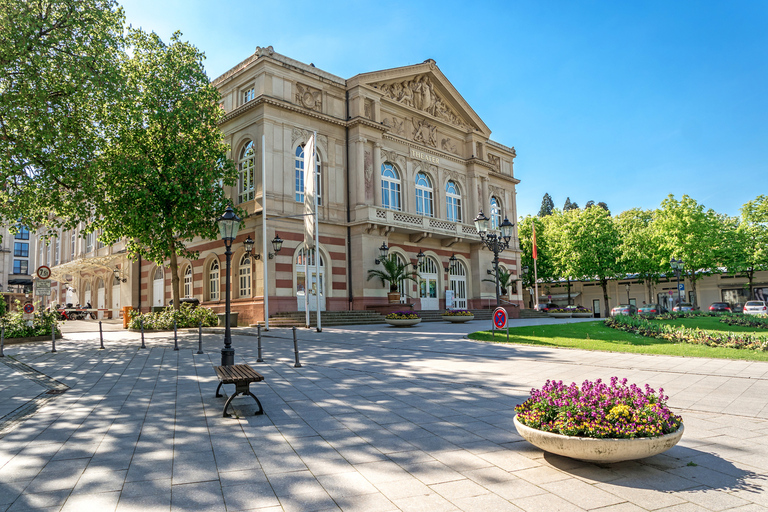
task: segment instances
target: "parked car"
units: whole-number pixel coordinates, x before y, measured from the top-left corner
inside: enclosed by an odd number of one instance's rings
[[[675,312],[679,312],[694,311],[695,308],[694,308],[693,304],[689,303],[681,303],[679,304],[674,306],[672,311]]]
[[[755,315],[764,315],[768,314],[768,308],[765,301],[747,301],[744,306],[743,311],[744,314]]]
[[[540,303],[536,305],[534,309],[538,311],[547,312],[552,309],[559,309],[562,307],[558,305],[553,303]]]
[[[626,315],[633,316],[637,314],[639,309],[634,305],[631,304],[627,305],[619,305],[615,307],[611,310],[610,315],[612,317],[619,315]]]
[[[656,304],[644,304],[638,308],[638,315],[642,317],[652,317],[657,315],[662,314],[667,312],[667,310],[659,304],[655,303]]]
[[[730,305],[726,302],[713,302],[709,307],[709,312],[728,312],[728,313],[732,312]]]

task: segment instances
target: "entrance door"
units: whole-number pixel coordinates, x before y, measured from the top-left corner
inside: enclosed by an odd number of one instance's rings
[[[309,267],[308,271],[310,276],[309,287],[309,310],[314,311],[325,311],[326,309],[325,276],[324,259],[320,254],[319,267],[319,280],[315,267],[315,250],[306,251],[303,247],[297,254],[294,267],[296,278],[297,311],[306,311],[305,298],[306,283],[305,268],[305,258]]]
[[[160,307],[164,306],[164,272],[162,267],[159,267],[156,271],[153,280],[153,306]]]
[[[105,295],[105,285],[103,280],[99,278],[97,286],[97,307],[100,311],[98,313],[98,319],[102,319],[104,314],[102,310],[106,308]]]
[[[419,288],[421,303],[421,309],[426,310],[435,310],[439,309],[439,301],[437,292],[438,280],[438,266],[433,258],[427,256],[419,272],[420,276]]]
[[[91,286],[90,282],[86,282],[85,284],[84,301],[84,305],[89,304],[91,304]]]
[[[600,300],[598,299],[593,299],[593,307],[594,317],[596,318],[600,318],[600,310],[601,312],[600,304]]]
[[[466,269],[464,265],[461,261],[457,261],[453,268],[451,268],[449,276],[450,280],[450,288],[454,293],[454,309],[467,309],[466,280]]]
[[[112,289],[112,318],[118,318],[119,314],[120,306],[120,282],[118,278],[114,278]]]

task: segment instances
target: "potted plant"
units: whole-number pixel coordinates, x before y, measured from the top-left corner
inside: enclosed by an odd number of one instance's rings
[[[545,451],[585,461],[608,463],[649,457],[665,451],[675,445],[682,436],[684,429],[681,417],[672,413],[666,405],[667,398],[661,389],[657,392],[646,384],[643,389],[634,384],[627,386],[627,379],[612,377],[608,385],[599,379],[593,382],[585,381],[580,387],[573,383],[567,387],[560,381],[549,381],[540,389],[532,389],[530,398],[522,404],[515,407],[516,414],[514,421],[518,433],[527,441]]]
[[[557,309],[551,309],[547,312],[549,316],[556,318],[570,318],[572,315],[572,310],[565,308],[559,308]]]
[[[382,269],[369,269],[367,280],[374,278],[380,278],[382,285],[389,284],[388,303],[398,303],[400,299],[400,295],[398,291],[398,286],[401,281],[406,280],[416,281],[418,276],[417,272],[409,269],[412,263],[399,263],[395,255],[391,255],[382,261]]]
[[[461,309],[456,309],[454,310],[446,310],[442,315],[442,319],[450,322],[457,323],[461,323],[473,320],[475,315],[470,311]]]
[[[499,268],[498,271],[500,294],[502,296],[506,296],[508,289],[516,280],[511,272],[508,271],[503,268]],[[497,280],[493,279],[487,278],[482,281],[490,282],[495,284]]]
[[[385,322],[394,326],[410,326],[415,325],[421,322],[421,318],[418,313],[411,311],[396,311],[398,312],[393,312],[385,316]]]

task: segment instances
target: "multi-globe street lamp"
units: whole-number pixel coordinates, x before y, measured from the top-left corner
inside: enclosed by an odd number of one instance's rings
[[[506,216],[501,224],[498,228],[499,231],[493,230],[489,231],[489,220],[481,210],[473,221],[484,245],[494,253],[494,269],[496,285],[496,306],[500,306],[499,260],[499,253],[510,247],[510,243],[514,224],[510,222]]]
[[[684,267],[684,263],[682,259],[677,260],[673,257],[670,261],[670,264],[675,273],[677,279],[678,295],[678,304],[682,304],[683,300],[681,295],[680,282],[680,276],[682,271]]]

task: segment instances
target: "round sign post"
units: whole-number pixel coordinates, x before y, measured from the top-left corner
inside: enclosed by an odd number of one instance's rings
[[[42,266],[39,266],[36,273],[37,273],[38,278],[44,280],[48,279],[51,275],[51,271],[49,267],[44,265],[40,265]]]
[[[494,310],[493,315],[493,325],[494,329],[505,329],[507,325],[507,320],[508,318],[506,310],[502,307],[499,307]],[[510,336],[507,330],[507,338]]]
[[[23,307],[23,312],[27,314],[33,314],[35,309],[34,306],[32,303],[26,303]]]

